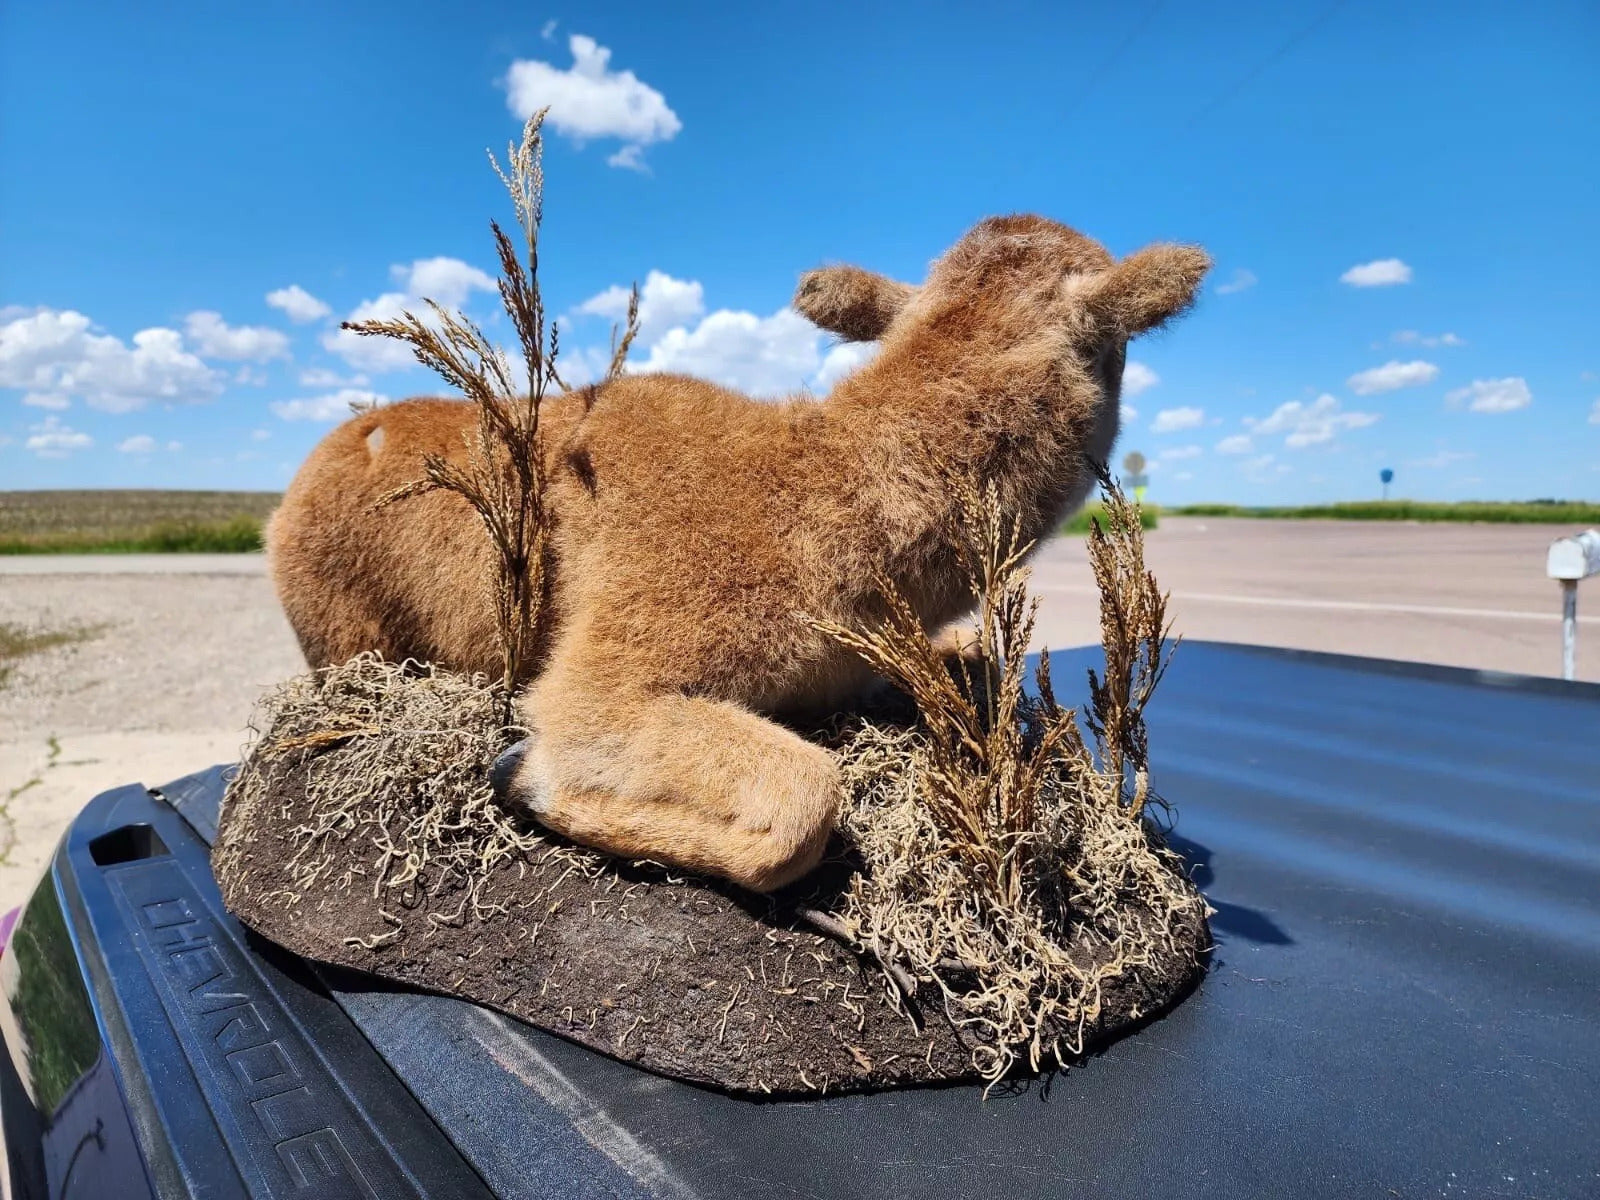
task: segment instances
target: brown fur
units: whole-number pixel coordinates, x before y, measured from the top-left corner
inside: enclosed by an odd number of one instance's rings
[[[820,327],[838,334],[848,341],[877,341],[894,317],[916,291],[911,285],[894,282],[857,267],[841,265],[803,273],[794,300],[794,308]]]
[[[1209,263],[1198,248],[1154,245],[1118,263],[1097,243],[1045,218],[1016,216],[984,220],[935,264],[921,289],[841,266],[806,275],[795,305],[819,324],[847,337],[881,339],[881,353],[819,401],[759,402],[695,378],[629,375],[587,396],[563,395],[545,407],[555,573],[543,666],[519,701],[532,736],[508,791],[548,826],[601,849],[714,873],[763,891],[795,879],[816,864],[833,824],[840,788],[831,756],[768,718],[833,706],[871,682],[858,659],[797,618],[802,613],[854,626],[876,616],[875,574],[887,574],[911,599],[931,630],[956,619],[970,603],[951,542],[952,475],[992,484],[1029,539],[1046,535],[1091,487],[1084,455],[1105,460],[1115,439],[1124,343],[1187,308]],[[359,415],[328,435],[301,469],[267,531],[274,581],[310,663],[321,666],[369,649],[496,675],[499,654],[486,583],[493,571],[486,538],[460,497],[436,492],[377,511],[376,499],[419,476],[423,451],[460,454],[474,417],[464,402],[414,399]]]

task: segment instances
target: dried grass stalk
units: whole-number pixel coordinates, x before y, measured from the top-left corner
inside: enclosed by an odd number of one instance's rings
[[[1104,676],[1089,670],[1090,705],[1085,718],[1108,771],[1120,780],[1128,770],[1134,774],[1131,810],[1139,815],[1149,798],[1148,739],[1143,713],[1166,669],[1178,641],[1168,642],[1171,626],[1167,616],[1167,598],[1144,563],[1142,528],[1137,504],[1130,504],[1102,464],[1093,464],[1107,499],[1104,525],[1098,517],[1092,521],[1088,541],[1089,558],[1099,594],[1101,617],[1101,642],[1105,657]]]
[[[458,460],[433,453],[423,456],[423,477],[385,496],[384,505],[439,489],[460,494],[477,512],[495,548],[497,568],[491,584],[503,657],[502,689],[508,714],[512,689],[535,673],[539,626],[548,591],[550,524],[545,502],[546,470],[540,427],[541,408],[552,387],[567,390],[558,373],[559,335],[554,322],[548,325],[539,282],[539,233],[543,215],[542,126],[547,110],[542,108],[526,121],[520,142],[509,145],[504,166],[490,151],[489,160],[511,198],[524,247],[521,252],[497,222],[490,221],[500,269],[497,291],[517,334],[526,384],[516,381],[507,355],[468,317],[425,299],[431,320],[406,311],[398,319],[345,322],[342,327],[360,335],[394,338],[410,346],[418,360],[477,405],[478,424],[466,438],[466,454]],[[611,360],[604,383],[619,377],[638,327],[638,289],[634,287],[623,332],[613,331]]]
[[[1137,509],[1101,469],[1108,519],[1090,534],[1090,556],[1101,594],[1105,673],[1092,673],[1086,741],[1074,710],[1061,708],[1050,686],[1048,654],[1040,663],[1032,696],[1025,691],[1025,657],[1037,616],[1015,523],[1004,519],[993,491],[958,490],[960,534],[978,613],[977,663],[948,670],[905,598],[881,579],[887,617],[870,631],[816,623],[910,694],[920,719],[910,730],[863,721],[845,732],[837,748],[853,798],[841,819],[868,867],[853,880],[838,917],[859,943],[906,962],[917,976],[939,985],[952,1021],[970,1036],[975,1067],[996,1081],[1022,1056],[1032,1065],[1082,1052],[1083,1030],[1097,1017],[1103,988],[1125,972],[1183,952],[1174,940],[1201,903],[1143,815],[1149,789],[1144,709],[1165,668],[1165,600],[1145,567]]]

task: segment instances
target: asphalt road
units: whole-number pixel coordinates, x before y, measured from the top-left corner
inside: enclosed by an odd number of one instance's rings
[[[0,556],[0,622],[40,629],[82,628],[85,640],[22,659],[0,683],[0,846],[12,843],[0,866],[0,912],[24,897],[67,821],[97,791],[124,782],[158,783],[239,754],[252,706],[266,688],[302,668],[302,660],[257,555]],[[1554,676],[1560,664],[1559,596],[1542,572],[1548,542],[1570,528],[1169,518],[1147,540],[1147,561],[1170,592],[1176,630],[1186,637],[1284,646]],[[1099,638],[1095,595],[1082,540],[1070,537],[1043,546],[1034,563],[1034,588],[1043,601],[1036,641],[1054,647],[1081,645]],[[1580,598],[1579,678],[1600,682],[1600,583]]]
[[[42,576],[70,575],[262,575],[266,572],[264,555],[257,553],[227,554],[175,554],[104,554],[12,555],[0,556],[0,575]]]
[[[1552,539],[1574,532],[1568,527],[1234,519],[1167,518],[1147,539],[1146,560],[1170,596],[1176,631],[1189,638],[1261,644],[1540,675],[1560,675],[1560,598],[1558,585],[1544,577],[1545,554]],[[1043,601],[1038,638],[1054,646],[1078,645],[1098,639],[1093,586],[1082,541],[1060,538],[1043,548],[1035,561],[1034,584]],[[1578,678],[1600,681],[1600,583],[1587,603],[1580,587]]]

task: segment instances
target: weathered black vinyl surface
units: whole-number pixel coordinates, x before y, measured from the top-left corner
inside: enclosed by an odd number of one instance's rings
[[[337,999],[494,1190],[504,1196],[1320,1196],[1600,1196],[1600,687],[1194,642],[1183,646],[1151,713],[1157,786],[1177,808],[1175,836],[1219,912],[1212,923],[1219,942],[1208,980],[1176,1010],[1071,1072],[985,1100],[972,1087],[782,1104],[751,1104],[647,1075],[455,1000],[368,989],[359,977],[326,975]],[[169,791],[199,828],[221,789],[215,775]],[[1055,657],[1056,693],[1075,697],[1095,656],[1086,650]]]
[[[51,1026],[36,1019],[31,1042],[5,1037],[5,1147],[11,1195],[90,1198],[315,1196],[319,1200],[489,1196],[488,1189],[303,964],[247,932],[224,911],[205,846],[173,808],[136,784],[95,797],[70,827],[41,886],[58,899],[69,961],[76,958],[83,980],[61,980],[63,998],[80,987],[99,1034],[99,1055],[51,1112],[37,1112],[20,1085],[20,1074],[43,1069],[61,1047],[41,1044]],[[220,795],[220,771],[187,781],[189,794]],[[5,998],[15,1014],[17,993]]]

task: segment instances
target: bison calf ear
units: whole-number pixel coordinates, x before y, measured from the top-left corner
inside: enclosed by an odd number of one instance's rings
[[[1102,318],[1127,337],[1133,337],[1158,327],[1187,310],[1194,302],[1202,279],[1212,264],[1208,255],[1197,246],[1159,244],[1144,248],[1128,256],[1104,274],[1091,302]]]
[[[793,301],[794,308],[820,328],[839,335],[849,342],[877,341],[916,291],[913,287],[854,266],[840,265],[811,270],[802,276]]]

